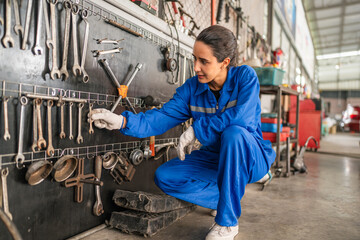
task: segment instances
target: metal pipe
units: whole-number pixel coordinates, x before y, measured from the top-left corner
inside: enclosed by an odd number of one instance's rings
[[[57,101],[61,98],[57,97],[54,97],[43,95],[29,94],[25,94],[26,97],[34,99],[39,98],[39,99],[50,100]],[[87,100],[84,100],[76,98],[62,98],[63,101],[73,102],[80,103],[87,103]]]
[[[4,212],[0,207],[0,218],[4,223],[9,232],[14,240],[22,240],[22,238],[16,226]]]
[[[100,59],[99,62],[104,68],[104,69],[109,76],[110,78],[116,86],[118,88],[120,88],[120,84],[115,75],[111,69],[106,59]]]
[[[127,83],[124,85],[128,86],[130,85],[138,71],[141,69],[142,65],[141,63],[138,63],[135,68],[135,69]]]

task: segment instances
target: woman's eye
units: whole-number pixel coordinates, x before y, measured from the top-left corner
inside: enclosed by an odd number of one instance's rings
[[[202,64],[206,64],[208,62],[205,60],[201,60]]]

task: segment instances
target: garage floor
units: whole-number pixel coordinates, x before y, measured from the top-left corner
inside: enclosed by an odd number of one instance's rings
[[[236,239],[265,239],[269,240],[288,239],[294,240],[299,239],[339,239],[356,240],[360,239],[360,134],[338,134],[328,136],[321,141],[321,153],[306,152],[305,160],[309,170],[308,175],[297,174],[287,178],[275,178],[264,191],[259,191],[260,186],[256,184],[248,185],[242,203],[243,212],[239,222],[239,233]],[[155,235],[150,239],[159,240],[197,240],[204,239],[213,222],[213,218],[209,214],[209,210],[199,207],[195,211]],[[144,238],[139,236],[124,234],[114,229],[104,229],[82,239],[89,240],[101,239],[106,240],[135,240]],[[335,154],[326,154],[326,152],[333,152],[351,153],[352,157]]]

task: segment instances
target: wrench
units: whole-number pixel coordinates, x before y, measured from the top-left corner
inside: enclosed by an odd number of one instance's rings
[[[37,120],[36,103],[36,99],[34,99],[33,102],[33,143],[31,147],[33,152],[36,152],[37,144]]]
[[[13,0],[14,7],[15,21],[16,23],[14,27],[14,30],[17,35],[19,35],[20,32],[23,37],[23,28],[21,24],[20,14],[19,9],[18,0]]]
[[[2,37],[2,42],[5,48],[9,47],[13,47],[14,45],[14,40],[11,36],[11,0],[5,0],[5,14],[6,18],[5,20],[6,24],[5,29],[5,34],[3,38]]]
[[[23,39],[21,47],[22,50],[25,50],[28,42],[29,32],[30,28],[31,16],[32,10],[33,0],[29,0],[28,2],[26,14],[25,25]]]
[[[34,55],[42,55],[43,51],[43,48],[41,47],[39,42],[41,37],[40,38],[42,22],[43,12],[43,4],[42,0],[39,0],[38,3],[37,21],[36,36],[35,44],[32,49]],[[16,1],[18,0],[13,0]]]
[[[52,100],[48,100],[47,103],[47,107],[48,125],[48,146],[46,151],[48,156],[52,157],[54,154],[54,149],[52,143],[52,128],[51,113],[51,109],[53,105],[53,101]]]
[[[50,9],[51,27],[51,40],[47,40],[46,43],[49,49],[50,49],[50,45],[52,49],[52,68],[50,74],[51,79],[59,78],[61,77],[60,72],[58,68],[57,57],[57,43],[56,30],[57,30],[56,26],[55,11],[56,11],[55,6],[57,4],[58,0],[51,0],[49,1],[50,5]]]
[[[9,173],[9,172],[8,168],[3,168],[5,169],[0,169],[1,180],[2,186],[2,198],[4,211],[7,216],[12,220],[12,215],[9,210],[8,194],[7,187],[7,179],[6,179]]]
[[[61,124],[60,139],[64,139],[66,136],[64,129],[64,108],[65,102],[61,102],[60,105],[60,110],[61,120]]]
[[[23,96],[20,99],[21,106],[20,121],[19,141],[18,146],[18,152],[16,156],[15,157],[16,167],[19,169],[23,168],[23,163],[25,159],[25,157],[23,154],[23,139],[24,131],[25,113],[25,105],[27,105],[29,99]]]
[[[121,53],[121,52],[123,48],[114,48],[116,49],[106,50],[93,50],[92,52],[94,57],[96,57],[107,54],[116,53]]]
[[[97,216],[99,216],[104,213],[103,206],[100,193],[100,185],[95,185],[95,189],[96,199],[95,203],[93,207],[93,214]],[[97,181],[100,181],[101,177],[102,163],[102,158],[101,156],[97,156],[95,159],[95,176]]]
[[[97,44],[115,44],[115,45],[120,43],[120,42],[124,40],[125,39],[115,40],[110,40],[106,38],[102,39],[96,39]]]
[[[78,48],[77,35],[77,24],[76,22],[77,14],[79,11],[79,9],[77,5],[73,5],[72,8],[72,36],[74,52],[74,61],[72,69],[74,76],[81,75],[81,68],[79,64]]]
[[[72,132],[72,110],[73,102],[70,102],[69,105],[69,139],[72,140],[74,138]]]
[[[8,119],[8,106],[7,104],[9,100],[9,97],[4,96],[3,99],[4,118],[4,122],[5,128],[4,136],[3,136],[5,141],[9,140],[11,137],[9,132]]]
[[[78,133],[77,142],[78,144],[83,143],[83,138],[81,134],[81,122],[82,108],[84,107],[84,103],[79,103],[78,106],[79,109],[78,114]]]
[[[82,13],[82,18],[86,25],[85,30],[84,39],[84,43],[82,53],[81,65],[81,69],[83,76],[82,80],[85,84],[86,83],[89,81],[89,77],[85,70],[85,64],[87,48],[88,43],[89,31],[89,23],[87,20],[88,13],[86,9],[85,11],[83,8]]]
[[[93,126],[93,121],[90,117],[91,113],[92,113],[93,103],[89,103],[89,112],[87,116],[88,116],[89,128],[89,134],[93,134],[94,133]]]
[[[42,0],[43,4],[43,14],[45,19],[45,23],[46,33],[47,40],[51,40],[51,35],[50,31],[49,18],[48,13],[47,0]],[[51,48],[49,47],[48,47],[49,49]]]
[[[67,70],[68,50],[69,46],[70,26],[71,15],[72,7],[72,3],[69,1],[64,1],[64,3],[63,4],[66,11],[64,37],[63,57],[62,60],[62,66],[59,73],[65,77],[62,79],[66,80],[69,76],[69,74]]]
[[[44,149],[46,146],[46,142],[44,138],[43,137],[42,125],[41,118],[41,108],[42,100],[40,99],[36,99],[36,104],[37,116],[38,134],[38,138],[37,145],[39,150],[42,150],[42,144]]]

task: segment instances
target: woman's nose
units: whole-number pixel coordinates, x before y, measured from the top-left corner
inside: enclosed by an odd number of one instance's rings
[[[199,65],[198,61],[194,61],[194,71],[196,72],[200,72],[201,71],[200,64]]]

